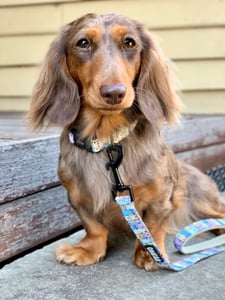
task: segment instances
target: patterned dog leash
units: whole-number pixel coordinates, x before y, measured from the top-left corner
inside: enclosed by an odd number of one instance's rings
[[[203,242],[189,246],[185,246],[190,239],[199,234],[206,231],[221,228],[225,228],[225,220],[215,219],[207,219],[196,222],[182,229],[177,235],[174,242],[176,249],[180,252],[184,254],[195,253],[185,258],[175,262],[171,263],[163,256],[143,221],[138,213],[130,196],[120,196],[115,198],[116,202],[120,206],[122,213],[129,225],[132,230],[141,243],[151,256],[157,265],[161,268],[167,269],[175,271],[180,271],[196,263],[201,260],[221,252],[225,250],[225,245],[220,245],[225,243],[225,234],[216,237],[208,241]]]
[[[225,228],[225,220],[219,219],[206,219],[198,221],[182,229],[176,236],[174,243],[175,246],[178,251],[184,254],[194,253],[194,254],[172,263],[167,260],[162,254],[159,248],[153,239],[149,231],[135,208],[133,195],[131,186],[123,184],[118,169],[123,157],[122,148],[120,144],[115,144],[106,149],[109,158],[109,162],[107,168],[111,168],[115,181],[115,189],[113,192],[116,203],[118,204],[124,217],[128,223],[131,229],[154,261],[160,268],[167,269],[174,271],[181,271],[200,261],[223,251],[225,251],[225,234],[220,235],[210,240],[187,246],[187,243],[194,237],[200,234],[200,233],[215,229]],[[130,195],[121,196],[117,196],[117,192],[122,193],[126,192]],[[116,153],[116,159],[114,157]]]

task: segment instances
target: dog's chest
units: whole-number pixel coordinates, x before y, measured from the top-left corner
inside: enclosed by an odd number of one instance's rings
[[[115,183],[115,179],[110,168],[107,168],[107,164],[109,163],[109,159],[106,150],[103,150],[97,153],[91,153],[85,150],[80,149],[76,146],[70,145],[67,151],[63,151],[64,148],[62,146],[61,161],[64,161],[64,168],[69,169],[71,174],[76,182],[77,182],[82,194],[91,199],[98,207],[97,203],[101,206],[112,201],[112,190]],[[123,159],[118,169],[124,184],[129,185],[140,186],[147,181],[151,181],[152,175],[152,162],[151,155],[147,149],[150,149],[147,147],[143,147],[131,144],[127,145],[122,143],[123,151]]]

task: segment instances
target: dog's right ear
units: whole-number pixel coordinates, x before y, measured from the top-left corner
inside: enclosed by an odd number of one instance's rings
[[[140,27],[140,35],[142,38],[143,47],[142,52],[142,59],[140,72],[137,84],[137,90],[142,97],[139,97],[139,102],[140,108],[143,113],[149,122],[153,122],[153,116],[155,116],[155,120],[163,117],[171,124],[175,122],[179,119],[180,114],[181,104],[174,87],[172,70],[170,65],[166,61],[165,57],[161,50],[155,37],[147,31]]]
[[[66,58],[67,37],[71,25],[67,25],[62,30],[58,37],[51,44],[43,65],[39,78],[34,88],[32,98],[30,109],[27,116],[28,123],[35,129],[41,128],[46,125],[50,125],[67,126],[75,119],[79,111],[80,105],[80,99],[77,85],[70,75],[67,65]]]

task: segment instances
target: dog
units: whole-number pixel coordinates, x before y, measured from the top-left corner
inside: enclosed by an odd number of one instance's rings
[[[56,259],[67,264],[90,265],[99,262],[106,256],[108,242],[112,233],[129,234],[130,231],[118,207],[113,200],[112,191],[115,184],[111,172],[106,168],[108,157],[104,147],[98,152],[89,151],[94,142],[98,144],[115,144],[115,134],[123,148],[124,157],[119,168],[124,183],[132,186],[133,190],[135,205],[163,255],[168,258],[165,246],[166,234],[181,223],[204,218],[225,218],[225,205],[214,182],[208,177],[192,166],[176,160],[175,156],[164,142],[161,131],[166,120],[171,125],[179,119],[181,107],[173,85],[173,75],[170,67],[154,36],[140,23],[122,15],[114,14],[99,15],[89,13],[65,26],[50,46],[38,80],[34,88],[28,119],[31,125],[35,129],[53,125],[61,126],[63,130],[60,141],[60,154],[58,168],[58,174],[62,184],[67,190],[69,200],[79,217],[86,231],[86,236],[76,245],[61,245],[56,252]],[[139,267],[148,271],[158,269],[140,242],[135,240],[134,263]]]

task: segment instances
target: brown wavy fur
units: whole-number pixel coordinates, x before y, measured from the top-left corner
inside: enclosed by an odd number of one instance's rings
[[[164,119],[173,124],[179,116],[180,105],[171,81],[171,73],[163,55],[154,37],[139,23],[121,15],[110,14],[101,16],[89,14],[65,26],[51,45],[35,88],[28,118],[34,129],[50,125],[59,125],[65,128],[61,137],[61,151],[58,172],[62,183],[67,190],[70,202],[80,217],[87,232],[86,237],[76,246],[63,245],[56,251],[57,260],[70,264],[86,265],[98,262],[106,255],[108,236],[110,231],[128,232],[128,228],[112,198],[112,176],[106,168],[107,157],[105,151],[95,154],[89,153],[76,147],[69,142],[68,134],[70,127],[75,127],[82,138],[90,138],[95,136],[99,138],[108,137],[116,130],[137,121],[134,131],[122,141],[124,157],[120,170],[124,182],[133,186],[136,206],[165,256],[167,255],[164,245],[166,233],[172,225],[201,218],[212,217],[225,217],[225,206],[214,183],[199,171],[192,167],[176,160],[174,155],[165,144],[160,133]],[[107,103],[100,93],[100,87],[107,85],[123,84],[127,89],[121,103]],[[150,270],[156,268],[140,244],[136,240],[134,258],[137,266]]]

